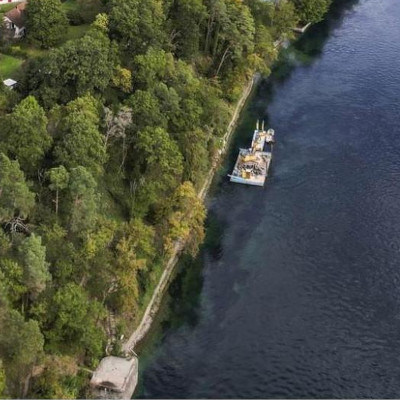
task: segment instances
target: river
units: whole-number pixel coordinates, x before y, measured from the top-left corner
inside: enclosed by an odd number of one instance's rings
[[[351,2],[332,13],[327,21],[314,27],[290,50],[270,80],[261,84],[245,109],[226,161],[207,201],[209,212],[207,242],[197,260],[184,260],[170,289],[154,330],[141,349],[141,384],[135,396],[145,398],[358,398],[366,397],[387,398],[400,397],[400,21],[400,0],[361,0]],[[225,175],[232,168],[239,146],[249,146],[256,118],[265,118],[268,126],[275,128],[277,140],[271,177],[263,189],[229,183]]]

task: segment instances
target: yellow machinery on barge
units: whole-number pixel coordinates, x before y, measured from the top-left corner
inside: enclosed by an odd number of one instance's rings
[[[232,173],[229,177],[231,182],[257,186],[263,186],[267,177],[272,157],[272,152],[275,141],[275,133],[273,129],[264,130],[264,122],[262,122],[262,126],[259,130],[259,122],[257,121],[256,129],[254,132],[250,149],[240,149],[239,154]]]

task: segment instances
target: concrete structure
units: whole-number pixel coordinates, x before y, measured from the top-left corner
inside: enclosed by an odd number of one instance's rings
[[[10,89],[12,89],[17,85],[17,81],[16,81],[12,79],[7,79],[3,81],[3,84]]]
[[[25,27],[25,10],[27,2],[21,2],[12,9],[4,14],[4,22],[5,26],[9,33],[12,38],[20,38],[24,36],[26,28]]]
[[[298,27],[292,28],[293,31],[299,34],[301,34],[305,33],[305,32],[311,25],[310,21],[309,23],[306,24],[306,25]]]
[[[95,398],[104,399],[130,399],[132,396],[136,387],[138,379],[138,358],[134,356],[131,358],[125,358],[113,356],[109,356],[102,359],[99,365],[94,373],[90,382],[93,394]]]

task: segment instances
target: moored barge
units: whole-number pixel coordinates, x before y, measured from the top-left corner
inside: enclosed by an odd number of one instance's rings
[[[263,186],[267,178],[270,165],[272,158],[272,152],[275,141],[275,133],[273,129],[264,130],[264,121],[260,130],[259,128],[259,123],[257,120],[257,125],[253,135],[251,146],[249,149],[240,149],[239,154],[232,173],[229,177],[231,182],[257,186]]]

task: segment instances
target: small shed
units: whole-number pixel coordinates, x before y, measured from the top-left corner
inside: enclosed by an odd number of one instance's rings
[[[9,79],[4,80],[3,83],[4,85],[10,89],[12,89],[17,86],[17,81],[14,80],[9,78]]]
[[[109,356],[102,359],[99,365],[93,375],[90,382],[94,396],[97,398],[116,399],[130,399],[132,396],[137,384],[138,378],[138,357],[126,358],[113,356]]]

